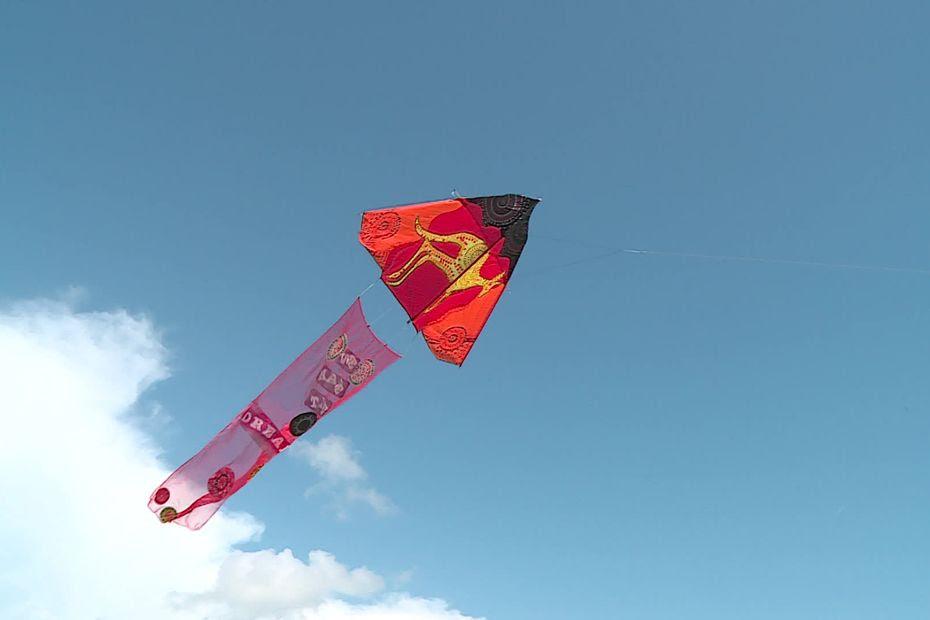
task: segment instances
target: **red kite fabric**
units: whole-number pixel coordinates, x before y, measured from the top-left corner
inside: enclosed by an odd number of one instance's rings
[[[463,363],[505,288],[527,240],[529,219],[539,200],[515,194],[497,196],[462,198],[402,206],[364,212],[359,238],[382,270],[381,279],[404,308],[417,330],[421,331],[430,349],[438,359],[459,365]]]
[[[360,300],[356,300],[336,323],[293,362],[200,451],[168,477],[150,496],[149,507],[164,522],[173,522],[195,530],[203,526],[227,499],[249,482],[266,463],[289,446],[323,417],[360,391],[378,374],[400,358],[371,331],[362,311]]]

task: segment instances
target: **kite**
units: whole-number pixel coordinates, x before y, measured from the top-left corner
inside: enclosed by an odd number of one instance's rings
[[[248,483],[265,464],[313,427],[315,423],[361,390],[377,375],[400,358],[372,332],[364,317],[360,300],[356,301],[328,331],[302,353],[199,452],[170,475],[150,496],[149,507],[164,522],[174,522],[194,530],[199,529],[229,497]]]
[[[437,359],[459,365],[465,360],[503,292],[527,240],[529,218],[539,200],[514,194],[496,196],[452,199],[363,212],[359,239],[382,270],[381,279],[404,309]]]
[[[461,366],[468,355],[503,292],[527,240],[529,218],[539,200],[515,194],[496,196],[452,199],[364,212],[359,237],[382,271],[380,280],[389,288],[437,359]],[[208,444],[175,471],[150,495],[148,507],[164,523],[172,522],[194,530],[201,528],[229,497],[246,485],[268,461],[277,456],[330,412],[363,389],[374,377],[401,358],[374,334],[363,313],[359,297],[346,312],[223,428]]]

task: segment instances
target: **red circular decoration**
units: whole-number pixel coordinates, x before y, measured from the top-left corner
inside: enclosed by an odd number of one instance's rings
[[[358,364],[352,371],[350,375],[350,381],[356,385],[363,383],[367,379],[375,372],[375,363],[369,358]]]
[[[170,492],[167,488],[161,487],[155,492],[154,499],[155,503],[160,505],[165,503],[170,497]]]
[[[423,335],[434,354],[440,359],[454,363],[460,364],[475,339],[469,336],[467,329],[462,326],[451,326],[438,334],[424,329]]]
[[[390,211],[385,212],[368,214],[364,219],[361,231],[362,241],[368,243],[390,237],[397,233],[401,224],[401,219],[399,215]]]
[[[228,495],[235,480],[235,473],[228,467],[223,467],[211,476],[207,483],[208,491],[214,498],[222,498]]]
[[[346,335],[342,334],[329,345],[327,352],[328,359],[334,359],[344,352],[346,349],[348,340]]]
[[[442,332],[439,343],[440,347],[445,351],[454,352],[461,348],[466,343],[467,333],[465,327],[456,326],[448,328]]]

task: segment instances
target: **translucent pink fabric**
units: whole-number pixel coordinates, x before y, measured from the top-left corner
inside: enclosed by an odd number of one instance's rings
[[[164,522],[174,522],[194,530],[203,526],[227,498],[244,486],[269,460],[285,449],[325,415],[350,398],[381,372],[400,357],[377,338],[366,322],[358,298],[338,321],[292,363],[199,452],[175,471],[151,495],[148,506]]]

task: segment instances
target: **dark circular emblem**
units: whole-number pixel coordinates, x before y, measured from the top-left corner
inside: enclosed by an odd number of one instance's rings
[[[312,412],[305,412],[296,416],[290,421],[289,428],[290,432],[296,437],[301,435],[308,431],[315,424],[318,419],[316,414]]]

